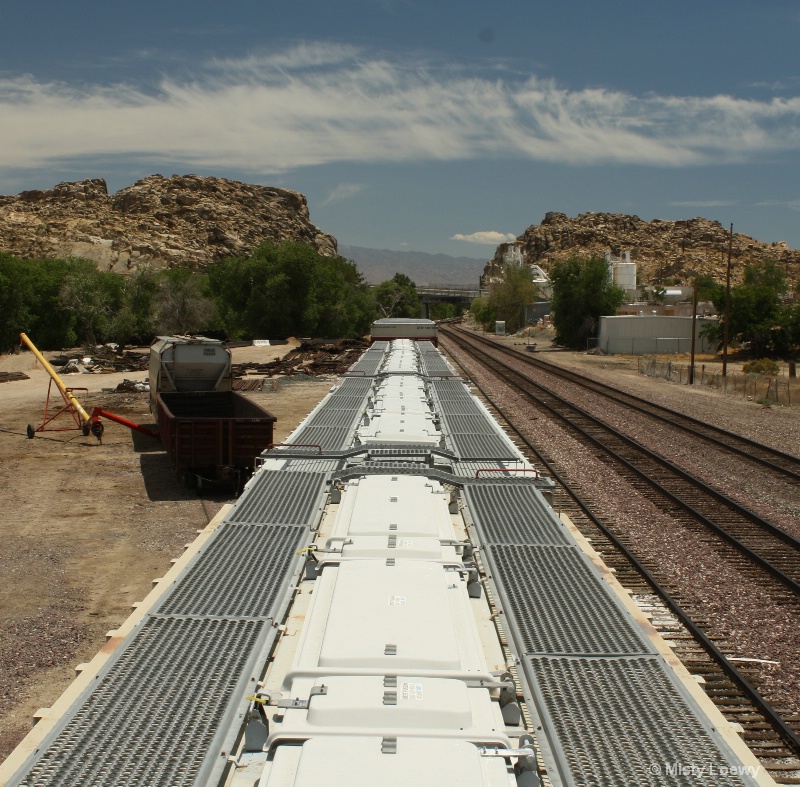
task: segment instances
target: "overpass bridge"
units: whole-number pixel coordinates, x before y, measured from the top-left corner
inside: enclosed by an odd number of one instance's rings
[[[429,318],[429,308],[431,303],[451,303],[469,308],[473,300],[488,295],[488,289],[472,288],[461,285],[433,284],[422,286],[417,286],[416,291],[422,305],[422,318]]]

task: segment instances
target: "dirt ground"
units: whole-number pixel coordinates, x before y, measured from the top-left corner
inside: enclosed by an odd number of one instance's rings
[[[32,715],[38,708],[50,706],[74,678],[74,665],[90,660],[103,644],[105,632],[118,627],[130,613],[132,604],[146,597],[153,579],[163,575],[185,547],[225,503],[232,502],[231,493],[192,492],[179,480],[158,441],[106,420],[102,443],[77,431],[46,432],[27,439],[26,425],[41,425],[49,378],[30,351],[18,355],[0,356],[0,371],[23,371],[31,379],[0,383],[0,504],[4,513],[0,519],[0,760],[6,756],[30,729]],[[330,389],[332,378],[283,377],[265,385],[262,393],[247,393],[277,417],[275,441],[284,439]],[[65,376],[66,385],[90,389],[77,394],[86,409],[98,406],[144,425],[153,426],[146,393],[109,393],[124,379],[145,380],[146,372]],[[278,346],[234,348],[234,363],[249,361],[264,362],[284,356],[294,344]],[[52,426],[73,424],[63,416]]]

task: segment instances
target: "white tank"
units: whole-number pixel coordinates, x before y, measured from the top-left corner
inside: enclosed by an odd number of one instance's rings
[[[616,286],[627,289],[636,287],[636,263],[615,263],[613,267],[613,279]]]
[[[149,380],[152,401],[158,393],[169,392],[196,392],[231,391],[231,354],[222,341],[201,337],[171,337],[159,336],[150,347]]]

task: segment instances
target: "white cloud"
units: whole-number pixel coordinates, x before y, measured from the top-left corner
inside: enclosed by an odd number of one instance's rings
[[[366,188],[366,184],[356,183],[343,183],[337,185],[328,195],[325,199],[322,204],[328,204],[334,201],[352,198]]]
[[[479,231],[469,234],[455,234],[451,239],[475,244],[488,245],[496,245],[506,242],[511,242],[516,240],[516,236],[509,233],[503,233],[496,231]]]
[[[732,206],[737,203],[735,201],[723,200],[709,200],[701,201],[673,201],[668,203],[669,205],[679,207],[701,208],[722,207]]]
[[[785,208],[797,211],[800,211],[800,199],[795,200],[779,200],[761,201],[755,204],[758,207],[778,207]]]
[[[70,85],[22,77],[0,78],[0,171],[43,168],[72,160],[135,157],[139,160],[202,168],[231,167],[263,175],[332,162],[389,162],[469,159],[503,156],[573,164],[617,163],[674,166],[757,159],[765,153],[800,150],[800,97],[752,101],[724,95],[710,97],[639,95],[597,89],[569,90],[552,81],[495,72],[488,78],[471,75],[463,64],[441,70],[375,58],[352,47],[307,43],[265,56],[212,61],[189,80],[166,76],[159,85]]]

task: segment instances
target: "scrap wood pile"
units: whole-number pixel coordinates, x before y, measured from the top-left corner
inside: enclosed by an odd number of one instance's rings
[[[91,374],[138,371],[147,371],[149,364],[149,354],[129,351],[119,352],[116,345],[106,345],[97,345],[89,350],[80,358],[65,359],[58,371],[60,375],[71,374]],[[54,366],[59,365],[55,361]]]
[[[312,376],[341,374],[357,361],[369,343],[360,339],[342,339],[334,341],[318,339],[304,341],[296,348],[288,353],[284,358],[261,364],[257,363],[234,364],[233,369],[233,377],[243,377],[247,375],[261,375],[266,376],[303,374]]]

